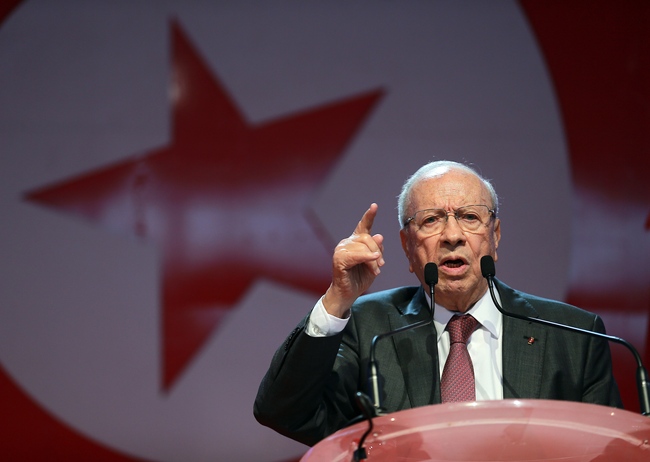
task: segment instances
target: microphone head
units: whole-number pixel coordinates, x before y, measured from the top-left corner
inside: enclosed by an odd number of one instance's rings
[[[495,266],[494,261],[492,257],[488,255],[482,257],[480,262],[482,274],[484,278],[490,278],[495,276]]]
[[[424,268],[424,275],[425,283],[431,287],[438,283],[438,266],[434,263],[427,263]]]

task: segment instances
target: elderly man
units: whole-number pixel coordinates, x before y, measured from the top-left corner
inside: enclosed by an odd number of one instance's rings
[[[435,287],[435,323],[402,332],[377,345],[376,354],[381,363],[380,379],[383,383],[382,404],[387,412],[449,401],[515,398],[571,400],[621,407],[621,402],[612,373],[609,347],[606,341],[501,315],[493,303],[479,261],[488,254],[496,261],[501,232],[497,196],[491,184],[468,166],[451,161],[436,161],[421,167],[404,185],[398,203],[401,242],[411,271],[421,283],[416,287],[404,287],[361,296],[368,290],[384,264],[382,235],[370,233],[378,207],[372,203],[351,236],[338,243],[333,256],[333,281],[324,295],[278,350],[259,389],[253,412],[260,423],[310,446],[339,429],[360,413],[354,398],[357,391],[367,392],[367,368],[372,337],[431,317],[424,272],[425,265],[431,261],[438,266],[439,281]],[[604,325],[598,316],[568,305],[518,292],[497,280],[498,297],[505,310],[604,333]],[[463,356],[471,375],[468,382],[453,375],[458,355]],[[452,339],[460,330],[468,333],[462,341]]]

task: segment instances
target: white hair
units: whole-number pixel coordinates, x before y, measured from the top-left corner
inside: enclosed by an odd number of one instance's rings
[[[442,160],[438,161],[433,161],[421,167],[411,176],[405,182],[398,197],[398,220],[402,228],[406,219],[405,215],[410,198],[411,191],[414,185],[422,179],[428,177],[433,170],[447,168],[447,170],[459,170],[476,176],[483,184],[490,194],[492,203],[491,206],[495,213],[495,217],[498,213],[498,197],[490,181],[481,176],[476,170],[464,164],[453,161]]]

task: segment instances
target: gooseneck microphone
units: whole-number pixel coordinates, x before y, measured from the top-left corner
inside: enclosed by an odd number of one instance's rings
[[[424,275],[425,283],[429,286],[431,301],[431,315],[430,319],[423,320],[394,330],[386,333],[375,335],[372,341],[369,354],[369,382],[368,386],[372,397],[372,403],[368,396],[361,392],[357,392],[355,397],[357,405],[360,409],[364,418],[368,421],[369,427],[360,439],[357,449],[353,453],[353,462],[357,462],[367,459],[367,452],[365,451],[364,444],[366,438],[373,429],[373,418],[385,414],[381,404],[381,392],[378,377],[378,365],[375,352],[377,342],[380,340],[402,332],[433,323],[435,310],[435,299],[434,288],[438,281],[438,269],[436,264],[432,263],[426,263],[424,270]]]
[[[431,315],[430,319],[424,320],[396,329],[392,331],[374,336],[371,344],[369,356],[369,390],[375,410],[375,416],[385,414],[381,404],[381,393],[378,376],[378,365],[375,352],[378,341],[402,332],[433,323],[435,306],[435,301],[434,288],[438,281],[438,266],[434,263],[426,263],[424,270],[424,275],[425,283],[429,286],[431,301]]]
[[[481,257],[480,265],[483,277],[487,279],[489,291],[494,304],[501,313],[506,316],[565,330],[593,336],[624,345],[631,351],[635,358],[637,365],[636,382],[642,416],[650,416],[650,398],[648,378],[648,374],[642,362],[642,360],[636,348],[624,339],[606,334],[546,320],[527,316],[505,311],[497,301],[494,290],[495,265],[492,257],[488,255]]]

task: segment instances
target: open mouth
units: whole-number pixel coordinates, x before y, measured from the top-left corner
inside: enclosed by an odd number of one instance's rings
[[[450,268],[457,268],[462,266],[465,264],[463,260],[458,259],[454,259],[452,260],[448,260],[443,263],[443,266]]]
[[[456,258],[452,257],[447,259],[443,259],[440,264],[440,266],[449,269],[456,269],[461,268],[466,265],[467,265],[467,261],[463,258],[459,257]]]

